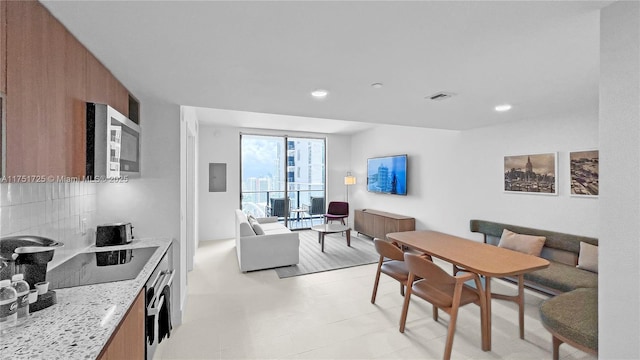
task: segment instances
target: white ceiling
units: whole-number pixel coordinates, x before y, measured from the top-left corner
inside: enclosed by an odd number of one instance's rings
[[[468,129],[511,121],[534,120],[553,116],[597,114],[599,65],[599,10],[613,1],[437,1],[409,2],[260,1],[254,2],[43,1],[44,5],[92,52],[97,56],[128,89],[140,97],[156,97],[172,103],[199,107],[296,116],[296,126],[312,131],[326,119],[347,120],[352,123],[326,122],[325,126],[337,125],[335,132],[350,132],[369,123],[384,123],[447,129]],[[268,116],[257,122],[260,127],[290,129],[292,118],[280,124],[280,117]],[[454,92],[456,96],[448,100],[436,102],[424,98],[439,91]],[[328,98],[322,101],[311,98],[309,92],[317,88],[330,90]],[[199,110],[201,120],[220,122],[225,116],[206,116],[220,112]],[[497,113],[492,109],[500,103],[511,103],[514,109],[506,113]],[[384,88],[374,89],[370,85],[376,82],[384,83]],[[245,117],[239,116],[227,123],[239,124]]]

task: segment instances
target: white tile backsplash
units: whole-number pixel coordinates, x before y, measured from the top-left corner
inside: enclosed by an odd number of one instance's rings
[[[53,183],[0,183],[0,237],[29,234],[43,236],[64,243],[64,247],[57,248],[54,253],[54,258],[48,267],[57,265],[76,253],[93,244],[95,240],[96,216],[96,183],[77,182]],[[81,234],[81,222],[86,219],[86,234]]]

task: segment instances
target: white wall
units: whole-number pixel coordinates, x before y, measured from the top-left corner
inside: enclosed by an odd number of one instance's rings
[[[199,148],[198,153],[199,184],[198,188],[199,224],[199,234],[200,240],[212,240],[227,239],[235,237],[235,223],[233,210],[239,208],[240,200],[240,133],[274,135],[284,135],[285,131],[274,131],[205,125],[201,123],[199,128],[198,139]],[[343,179],[349,169],[349,136],[314,134],[287,131],[285,135],[294,136],[307,136],[317,138],[327,136],[327,200],[342,200],[346,194]],[[227,163],[227,191],[215,193],[208,190],[209,163]]]
[[[619,1],[603,9],[601,15],[600,133],[601,161],[601,215],[599,223],[601,232],[599,266],[599,356],[603,359],[640,359],[640,279],[640,180],[640,79],[640,3]]]
[[[177,305],[172,313],[174,320],[179,320],[186,293],[186,271],[182,270],[185,264],[179,259],[185,245],[180,241],[179,162],[179,131],[180,111],[179,106],[154,99],[140,98],[141,106],[141,123],[142,129],[141,142],[141,177],[122,184],[101,184],[97,188],[97,224],[124,221],[132,222],[135,238],[156,237],[173,238],[173,264],[178,270],[178,280],[176,289],[180,289],[180,301],[174,301]]]
[[[599,237],[598,225],[599,207],[597,198],[574,197],[570,196],[570,169],[569,152],[594,149],[598,149],[598,119],[596,113],[589,118],[552,118],[531,122],[511,124],[462,132],[459,145],[462,150],[461,169],[464,177],[462,183],[456,184],[465,188],[464,194],[465,214],[467,218],[479,218],[580,235]],[[503,162],[504,155],[512,155],[557,152],[558,184],[558,192],[556,196],[504,193],[502,180],[504,171]]]
[[[199,210],[199,240],[213,240],[235,238],[235,224],[232,211],[240,207],[240,182],[239,178],[240,166],[240,156],[239,152],[240,142],[239,128],[226,127],[213,127],[200,124],[198,136],[198,189],[197,194]],[[227,192],[209,192],[209,163],[227,163]]]
[[[415,217],[417,229],[432,229],[480,240],[481,235],[469,233],[469,220],[476,218],[589,236],[598,236],[598,200],[593,198],[577,198],[569,196],[569,151],[598,148],[598,126],[597,113],[589,118],[553,118],[523,123],[515,123],[459,132],[451,131],[390,126],[385,126],[353,136],[352,145],[352,161],[358,181],[350,199],[354,208],[369,208],[387,211]],[[559,196],[503,193],[503,156],[509,155],[545,153],[558,151],[559,175]],[[409,155],[409,171],[408,196],[374,194],[366,191],[366,159],[370,157],[399,154]]]
[[[350,203],[352,209],[360,209],[367,208],[416,217],[416,228],[421,229],[443,227],[443,221],[447,221],[451,218],[442,212],[443,206],[455,189],[450,188],[452,171],[459,165],[450,158],[457,150],[454,145],[459,135],[453,131],[416,128],[396,126],[382,126],[353,136],[351,144],[351,163],[354,169],[353,174],[357,180],[357,184],[350,187]],[[399,154],[408,154],[408,173],[407,196],[368,193],[366,189],[366,172],[367,158]]]

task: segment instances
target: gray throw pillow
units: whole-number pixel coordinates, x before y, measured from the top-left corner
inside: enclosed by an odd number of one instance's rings
[[[260,224],[257,221],[253,223],[252,226],[253,229],[257,236],[258,235],[263,235],[265,234],[263,229]]]

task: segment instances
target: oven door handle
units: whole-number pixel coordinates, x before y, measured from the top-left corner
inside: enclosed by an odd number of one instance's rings
[[[149,286],[148,284],[148,288],[154,288],[158,281],[161,277],[163,274],[163,272],[159,272],[156,276],[152,283]]]
[[[153,305],[157,299],[161,297],[161,293],[165,286],[169,286],[172,284],[175,274],[175,269],[173,270],[160,272],[152,284],[152,286],[155,290],[152,299],[147,307],[147,314],[151,315],[150,311],[153,309]],[[156,283],[159,286],[155,287]],[[157,306],[158,309],[162,306]]]
[[[159,312],[163,305],[165,300],[164,296],[160,296],[159,298],[158,296],[158,302],[157,306],[154,307],[154,302],[150,303],[147,307],[147,316],[154,316],[158,315]]]
[[[175,273],[175,269],[173,270],[172,270],[164,272],[166,276],[165,277],[166,280],[168,274],[168,280],[161,286],[161,290],[164,289],[165,286],[171,286],[172,283],[174,278]]]

